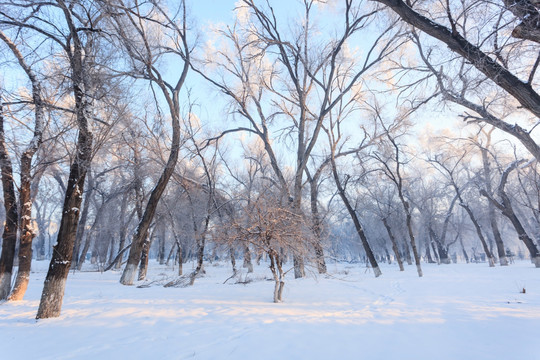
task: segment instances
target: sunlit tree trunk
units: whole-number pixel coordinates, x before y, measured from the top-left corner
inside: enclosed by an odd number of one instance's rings
[[[11,288],[11,282],[15,253],[18,226],[17,222],[18,218],[15,189],[13,175],[12,164],[6,146],[4,132],[4,121],[2,101],[0,97],[0,167],[2,175],[3,198],[6,217],[2,239],[2,251],[0,257],[0,300],[4,300],[8,298]]]
[[[89,125],[91,114],[92,99],[87,92],[85,76],[88,76],[84,65],[82,44],[79,38],[79,31],[73,21],[71,10],[62,0],[57,0],[67,22],[71,39],[71,48],[67,49],[71,67],[71,77],[75,102],[75,112],[79,132],[73,161],[70,168],[69,176],[56,244],[53,248],[52,257],[46,277],[36,319],[55,317],[59,317],[60,313],[67,279],[71,263],[83,193],[85,180],[92,156],[93,137]]]

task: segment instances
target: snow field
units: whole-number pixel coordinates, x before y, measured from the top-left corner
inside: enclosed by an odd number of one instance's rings
[[[232,274],[229,264],[206,264],[206,277],[198,279],[191,288],[164,288],[158,284],[173,277],[173,269],[151,263],[145,289],[119,285],[120,272],[73,272],[69,275],[61,318],[36,321],[35,317],[48,262],[36,262],[25,301],[0,303],[0,337],[3,349],[0,359],[404,359],[540,359],[538,335],[540,316],[540,271],[528,262],[520,262],[508,267],[489,268],[486,264],[424,265],[424,277],[419,279],[413,266],[406,266],[406,272],[399,272],[396,265],[382,265],[383,277],[376,278],[360,264],[329,264],[329,275],[293,280],[292,271],[287,274],[283,303],[272,303],[273,282],[264,280],[272,275],[265,264],[255,267],[255,272],[247,277],[253,281],[245,285],[236,283],[236,278],[222,284]],[[190,265],[185,265],[185,273],[190,271]]]

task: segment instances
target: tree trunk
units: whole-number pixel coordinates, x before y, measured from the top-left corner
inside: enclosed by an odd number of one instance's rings
[[[343,202],[346,207],[353,222],[358,235],[359,235],[362,245],[366,253],[366,255],[373,269],[375,277],[382,275],[382,273],[380,269],[370,246],[368,242],[362,227],[355,211],[348,199],[344,189],[339,178],[333,154],[332,155],[332,160],[331,162],[333,175],[338,192]]]
[[[465,209],[474,225],[478,238],[479,238],[487,258],[489,263],[490,268],[491,267],[495,266],[495,261],[493,256],[489,248],[484,236],[483,236],[481,228],[473,213],[469,206],[463,203],[459,204]]]
[[[273,275],[275,284],[274,289],[273,299],[274,303],[278,303],[282,301],[282,295],[284,286],[283,275],[283,271],[281,265],[281,261],[278,254],[274,249],[270,249],[268,253],[270,261],[270,268]]]
[[[385,227],[390,238],[392,244],[392,248],[399,266],[400,271],[404,271],[404,268],[403,263],[401,257],[399,253],[398,245],[391,228],[388,223],[386,218],[383,218],[382,221]]]
[[[80,270],[85,259],[86,253],[88,251],[88,247],[86,247],[89,237],[86,231],[86,225],[88,217],[89,210],[93,195],[94,189],[94,183],[93,178],[89,169],[87,180],[87,190],[84,195],[83,206],[77,230],[73,251],[73,260],[72,265],[73,269]],[[83,240],[85,234],[86,236],[86,241],[84,255],[80,253],[80,247]]]
[[[446,264],[450,264],[451,262],[448,256],[448,252],[446,248],[442,242],[437,236],[431,226],[429,228],[430,236],[433,242],[437,247],[437,250],[439,263]]]
[[[154,234],[155,230],[156,229],[154,229],[151,234],[145,241],[143,245],[139,267],[138,280],[140,281],[145,280],[147,274],[149,258],[149,253],[151,245],[155,236]]]
[[[171,109],[171,120],[173,131],[172,138],[171,149],[167,163],[156,185],[151,193],[142,217],[133,238],[127,263],[121,276],[120,283],[124,285],[132,285],[135,278],[136,269],[141,257],[144,241],[148,235],[148,230],[150,225],[153,220],[159,201],[167,185],[177,163],[180,145],[180,134],[179,109]]]
[[[430,238],[429,236],[425,238],[425,243],[424,241],[426,252],[426,256],[429,264],[430,263],[436,263],[436,261],[434,261],[432,255],[431,256],[430,243]]]
[[[159,238],[158,249],[158,261],[160,265],[163,265],[165,262],[165,238],[166,240],[165,226],[163,226],[162,229],[162,231]]]
[[[236,264],[235,253],[233,246],[229,247],[229,251],[230,259],[233,271],[235,273],[237,272],[236,268]]]
[[[177,251],[178,269],[178,274],[180,277],[183,273],[183,253],[182,248],[179,243],[177,243],[178,247]]]
[[[402,248],[404,253],[405,259],[408,265],[412,265],[412,260],[410,251],[409,244],[406,240],[403,240],[403,243]]]
[[[317,265],[317,267],[319,274],[325,274],[327,271],[327,269],[324,257],[324,250],[321,244],[322,242],[322,226],[319,212],[318,207],[318,186],[319,176],[315,175],[313,179],[311,179],[310,184],[310,201],[312,217],[313,229],[315,236],[314,247]]]
[[[248,245],[245,245],[243,255],[244,253],[244,258],[243,267],[248,269],[248,273],[252,273],[253,271],[253,267],[252,263],[250,250]]]
[[[23,155],[21,163],[21,174],[20,201],[21,220],[20,223],[19,260],[18,271],[16,281],[12,292],[9,299],[15,301],[22,300],[26,291],[28,285],[30,274],[32,258],[32,244],[35,234],[33,230],[31,212],[32,214],[31,181],[30,175],[32,156],[28,155]]]
[[[141,257],[144,244],[144,240],[148,235],[148,229],[153,219],[160,199],[167,185],[176,165],[178,157],[180,144],[180,131],[179,118],[172,115],[171,120],[173,128],[173,140],[171,146],[171,151],[165,168],[150,196],[142,217],[133,238],[126,267],[125,267],[121,278],[120,283],[124,285],[132,285],[135,278],[136,269]]]
[[[0,167],[2,174],[2,185],[3,189],[4,205],[6,216],[2,238],[2,251],[0,257],[0,300],[4,300],[8,298],[11,288],[11,282],[16,246],[18,225],[17,223],[18,217],[15,190],[11,160],[7,151],[4,133],[4,122],[2,101],[0,98]]]
[[[466,251],[463,243],[463,240],[460,235],[459,239],[462,250],[462,252],[466,261],[466,263],[469,263],[470,261],[469,257]]]
[[[21,66],[26,73],[32,85],[32,97],[34,105],[35,122],[33,138],[21,156],[20,161],[20,192],[19,197],[20,223],[19,260],[17,277],[13,291],[9,298],[11,300],[22,300],[27,289],[30,273],[32,257],[32,244],[35,234],[32,224],[32,211],[33,201],[36,191],[32,197],[32,180],[31,169],[33,157],[41,145],[44,123],[44,116],[41,84],[32,68],[28,65],[24,57],[17,47],[5,34],[0,31],[0,36],[12,51]],[[3,129],[3,119],[0,119],[2,122],[2,138],[0,141],[4,142]],[[1,102],[0,104],[0,116],[2,116]],[[0,290],[0,300],[2,298],[1,290]],[[0,289],[2,288],[1,281],[0,279]]]
[[[82,45],[78,36],[78,31],[72,21],[72,13],[63,0],[57,0],[67,21],[71,37],[71,48],[69,55],[72,74],[73,93],[75,100],[75,111],[79,133],[73,163],[71,164],[69,176],[56,244],[53,248],[52,257],[46,277],[37,315],[37,319],[53,317],[58,317],[60,314],[66,281],[69,273],[73,252],[73,247],[76,235],[86,174],[91,162],[93,141],[88,122],[91,118],[91,109],[92,99],[87,92],[84,79],[87,75],[84,68]]]
[[[68,276],[73,253],[73,249],[77,228],[79,212],[81,205],[85,178],[92,154],[92,136],[87,126],[87,112],[88,103],[86,103],[85,95],[81,88],[75,83],[75,93],[77,101],[77,114],[79,125],[79,134],[75,158],[71,166],[67,189],[56,244],[53,248],[52,256],[45,282],[36,319],[58,317],[60,314],[66,281]]]
[[[410,242],[413,254],[415,261],[417,272],[419,277],[423,277],[423,273],[421,268],[419,252],[418,252],[412,227],[412,217],[410,212],[410,208],[408,203],[403,196],[401,188],[398,189],[399,196],[404,208],[406,215],[406,223]]]

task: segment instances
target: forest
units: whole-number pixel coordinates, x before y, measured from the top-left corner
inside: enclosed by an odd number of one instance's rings
[[[169,269],[163,287],[194,291],[198,282],[204,282],[208,268],[222,263],[226,281],[247,284],[247,276],[261,265],[267,272],[269,302],[286,302],[287,289],[298,279],[331,276],[329,269],[341,264],[369,274],[375,284],[395,268],[392,278],[429,277],[430,269],[444,274],[461,263],[484,273],[500,274],[526,261],[524,271],[535,276],[540,266],[540,129],[540,81],[536,75],[540,62],[540,3],[533,0],[296,0],[182,1],[152,0],[0,0],[0,164],[2,187],[0,218],[4,220],[0,262],[0,308],[23,300],[32,285],[41,296],[35,319],[59,318],[71,277],[82,271],[98,272],[115,280],[114,288],[132,285],[155,286],[151,268]],[[40,285],[31,281],[34,264],[46,263]]]

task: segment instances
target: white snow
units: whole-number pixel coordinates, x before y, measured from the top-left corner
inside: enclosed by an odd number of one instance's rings
[[[529,262],[519,262],[508,267],[489,268],[487,264],[424,265],[424,278],[418,278],[414,266],[407,266],[405,272],[399,272],[396,265],[382,265],[383,276],[376,278],[360,264],[329,264],[329,275],[296,280],[287,275],[283,303],[272,303],[273,282],[264,280],[271,277],[269,270],[263,266],[255,267],[255,274],[248,276],[255,281],[246,285],[234,283],[234,279],[224,282],[232,273],[228,264],[206,264],[206,277],[198,279],[191,288],[165,288],[155,283],[146,288],[119,285],[120,272],[70,272],[61,318],[34,321],[48,262],[35,262],[25,301],[0,303],[0,337],[2,344],[1,359],[301,359],[540,359],[540,344],[538,337],[540,318],[540,271]],[[149,281],[159,281],[173,275],[173,269],[157,265],[152,261],[150,265]],[[184,268],[186,274],[192,269],[189,265]]]

